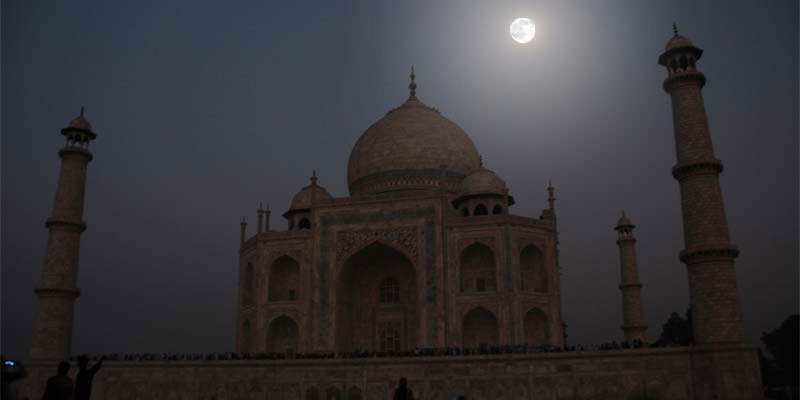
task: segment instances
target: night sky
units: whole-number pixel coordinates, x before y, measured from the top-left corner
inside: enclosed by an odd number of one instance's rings
[[[683,244],[678,184],[669,173],[676,160],[669,97],[660,87],[667,72],[655,62],[672,34],[671,23],[705,51],[699,65],[709,80],[703,91],[717,157],[726,165],[721,180],[732,240],[742,250],[736,264],[746,335],[752,344],[798,308],[798,1],[591,1],[577,2],[497,1],[226,2],[216,1],[58,2],[2,1],[2,353],[23,358],[29,348],[35,300],[47,238],[44,223],[53,205],[63,139],[59,131],[84,107],[99,137],[91,146],[85,217],[88,227],[82,238],[73,352],[217,352],[233,350],[240,219],[246,215],[252,235],[259,201],[273,208],[273,228],[286,229],[281,215],[315,168],[322,184],[336,197],[347,196],[346,169],[350,149],[367,127],[407,98],[409,66],[415,65],[419,98],[461,126],[472,138],[488,167],[506,180],[517,202],[511,212],[537,218],[546,204],[546,182],[551,178],[556,189],[561,246],[563,312],[571,344],[621,340],[621,301],[615,224],[623,207],[634,223],[649,338],[656,340],[670,311],[684,312],[689,302],[686,267],[677,259]],[[512,19],[525,16],[536,22],[536,37],[526,45],[515,43],[507,32]]]

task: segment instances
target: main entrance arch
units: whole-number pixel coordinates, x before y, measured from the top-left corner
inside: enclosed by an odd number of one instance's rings
[[[405,255],[389,246],[376,242],[366,247],[349,258],[342,267],[337,284],[336,327],[336,347],[338,351],[368,350],[373,351],[397,351],[415,348],[417,341],[418,313],[416,309],[416,275],[412,263]]]

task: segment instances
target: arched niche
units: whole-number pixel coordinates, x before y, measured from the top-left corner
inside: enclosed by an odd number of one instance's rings
[[[413,349],[417,344],[416,274],[412,263],[403,253],[387,245],[375,242],[349,257],[343,265],[337,279],[336,302],[336,347],[338,351],[369,350],[375,351],[380,350],[383,337],[380,328],[394,325],[399,335],[399,350]]]
[[[475,208],[473,214],[473,215],[478,216],[483,216],[488,215],[488,211],[487,207],[483,204],[478,204]]]
[[[253,351],[252,346],[252,330],[250,321],[246,318],[242,324],[240,352],[248,353]]]
[[[482,307],[478,307],[465,314],[462,324],[462,343],[464,347],[475,348],[482,346],[495,346],[499,344],[499,329],[498,322],[493,313]]]
[[[269,301],[293,301],[298,299],[299,295],[299,265],[297,261],[288,256],[281,256],[272,263],[270,270],[268,294],[269,296]]]
[[[316,387],[312,386],[306,389],[305,396],[305,400],[320,400],[320,395],[319,391]]]
[[[326,390],[326,394],[325,399],[328,400],[344,400],[342,397],[341,391],[338,387],[332,386]]]
[[[361,400],[363,399],[362,392],[360,388],[355,386],[351,386],[347,391],[347,400]]]
[[[283,315],[272,320],[268,327],[266,344],[267,352],[279,353],[288,352],[293,352],[297,350],[299,333],[298,325],[293,319],[287,316]]]
[[[503,214],[503,207],[499,204],[495,204],[497,205],[494,205],[492,213],[495,215],[502,214]]]
[[[244,269],[241,285],[242,303],[245,307],[253,304],[254,297],[253,295],[254,291],[253,287],[255,282],[254,277],[254,268],[252,263],[248,263]]]
[[[310,229],[311,227],[311,223],[309,219],[307,218],[303,218],[299,221],[298,225],[298,229],[302,230],[305,229]]]
[[[520,252],[520,289],[524,291],[544,292],[548,292],[548,279],[544,262],[544,258],[542,253],[535,245],[528,245]]]
[[[529,346],[541,346],[549,344],[549,333],[547,317],[543,311],[538,308],[534,308],[525,313],[524,324],[524,329],[526,344]]]
[[[473,243],[462,251],[460,258],[460,284],[462,293],[469,293],[492,292],[497,290],[496,279],[496,269],[494,252],[486,245],[479,243]]]

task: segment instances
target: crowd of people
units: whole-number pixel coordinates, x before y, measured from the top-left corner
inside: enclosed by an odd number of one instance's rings
[[[272,360],[295,359],[345,359],[368,358],[405,357],[430,357],[484,355],[541,353],[595,351],[638,349],[654,346],[637,340],[630,342],[612,342],[595,345],[578,345],[559,347],[547,345],[543,346],[510,345],[496,346],[483,346],[475,348],[451,347],[429,348],[421,348],[405,351],[374,351],[328,352],[321,351],[311,352],[270,352],[244,353],[236,352],[214,353],[144,353],[122,354],[88,355],[89,360],[97,360],[102,358],[108,361],[128,361],[132,362],[153,361],[191,361]]]

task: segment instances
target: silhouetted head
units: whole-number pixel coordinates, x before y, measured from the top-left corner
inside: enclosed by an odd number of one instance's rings
[[[406,387],[407,385],[407,381],[405,377],[401,377],[399,381],[400,388],[401,387]]]
[[[88,357],[85,355],[80,355],[77,360],[78,366],[80,369],[86,369],[88,364]]]
[[[68,362],[64,361],[63,361],[58,364],[58,374],[61,375],[66,375],[69,369],[70,369],[70,365]]]

